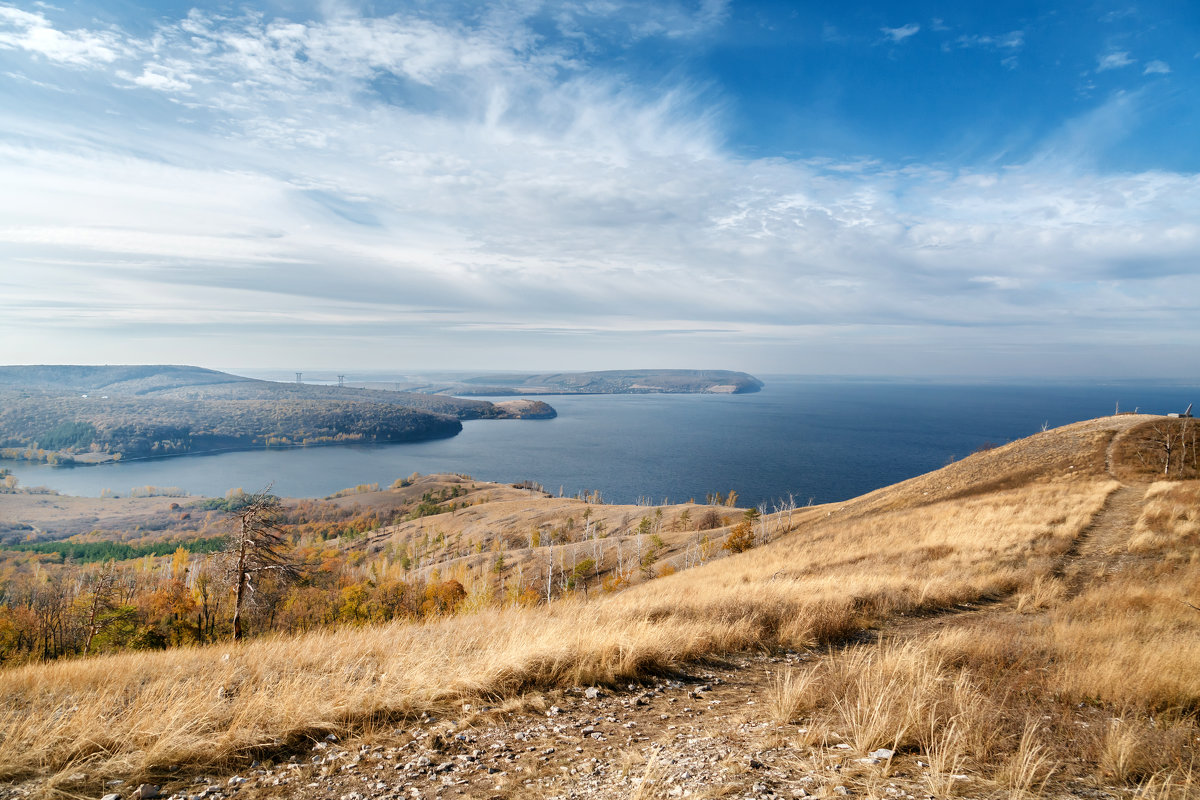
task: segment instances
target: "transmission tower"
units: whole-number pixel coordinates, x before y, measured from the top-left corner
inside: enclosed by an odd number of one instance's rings
[[[302,381],[302,372],[297,372],[295,373],[296,377],[296,383],[301,385]]]
[[[338,375],[338,387],[343,389],[344,385],[344,381],[345,375]]]

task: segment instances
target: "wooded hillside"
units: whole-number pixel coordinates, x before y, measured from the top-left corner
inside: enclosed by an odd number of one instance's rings
[[[29,367],[0,367],[0,457],[67,463],[109,457],[147,457],[265,446],[299,446],[338,443],[404,442],[451,436],[461,431],[461,420],[520,417],[547,418],[555,414],[544,402],[515,412],[488,402],[421,394],[261,381],[195,367],[177,366],[33,366]]]

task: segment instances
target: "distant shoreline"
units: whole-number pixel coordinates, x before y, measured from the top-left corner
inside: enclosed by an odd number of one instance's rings
[[[444,435],[438,433],[401,440],[381,441],[363,441],[317,442],[309,444],[266,444],[235,447],[210,448],[157,455],[137,456],[116,458],[111,456],[100,460],[79,460],[69,454],[74,460],[70,463],[53,464],[37,460],[0,458],[0,464],[25,464],[50,467],[56,469],[67,469],[97,467],[109,464],[140,463],[198,456],[220,455],[229,453],[280,450],[312,449],[322,447],[373,446],[400,445],[453,438],[462,432],[462,428]]]

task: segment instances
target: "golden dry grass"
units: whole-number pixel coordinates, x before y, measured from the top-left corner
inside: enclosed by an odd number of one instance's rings
[[[796,709],[809,729],[837,730],[860,750],[879,744],[919,752],[932,765],[926,776],[931,790],[940,797],[959,789],[951,774],[970,773],[1010,797],[1038,796],[1058,778],[1135,787],[1139,796],[1169,798],[1196,797],[1197,743],[1200,739],[1200,609],[1200,532],[1196,526],[1200,481],[1150,485],[1138,520],[1103,554],[1107,568],[1073,593],[1060,579],[1043,573],[1027,583],[1010,608],[936,629],[920,630],[899,642],[836,652],[806,672],[776,683],[774,705]]]
[[[1037,481],[1091,480],[1109,477],[1107,458],[1109,444],[1132,429],[1146,423],[1147,416],[1121,415],[1090,420],[1043,432],[988,450],[972,454],[943,468],[867,494],[843,504],[842,509],[846,515],[871,514],[883,510],[917,507],[946,500],[979,495],[1022,486]]]
[[[1111,486],[1103,481],[1047,485],[841,523],[831,518],[772,544],[589,603],[569,601],[531,609],[490,609],[433,623],[337,631],[252,642],[239,647],[214,647],[115,656],[11,669],[0,674],[0,777],[49,776],[85,767],[93,774],[149,776],[175,763],[198,768],[225,766],[328,730],[345,731],[470,698],[503,698],[537,687],[613,681],[671,668],[698,657],[748,648],[829,642],[900,611],[941,608],[964,600],[1014,591],[1045,575],[1103,501]]]

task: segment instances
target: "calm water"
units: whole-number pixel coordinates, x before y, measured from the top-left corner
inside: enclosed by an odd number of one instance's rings
[[[841,500],[940,467],[953,458],[961,458],[985,442],[1003,443],[1052,426],[1112,413],[1117,402],[1123,410],[1179,411],[1200,397],[1197,387],[1143,383],[1021,386],[835,382],[773,377],[759,394],[729,396],[679,395],[549,397],[560,416],[548,421],[467,421],[461,434],[450,439],[412,444],[240,452],[63,469],[4,462],[26,486],[44,485],[67,494],[94,496],[108,488],[122,495],[138,485],[177,486],[195,494],[220,495],[233,486],[253,490],[273,481],[275,492],[290,496],[324,496],[361,483],[387,484],[410,473],[461,472],[482,480],[512,482],[533,479],[552,491],[600,490],[605,501],[620,502],[702,499],[707,492],[737,489],[744,504],[769,501],[793,494],[799,502]]]

